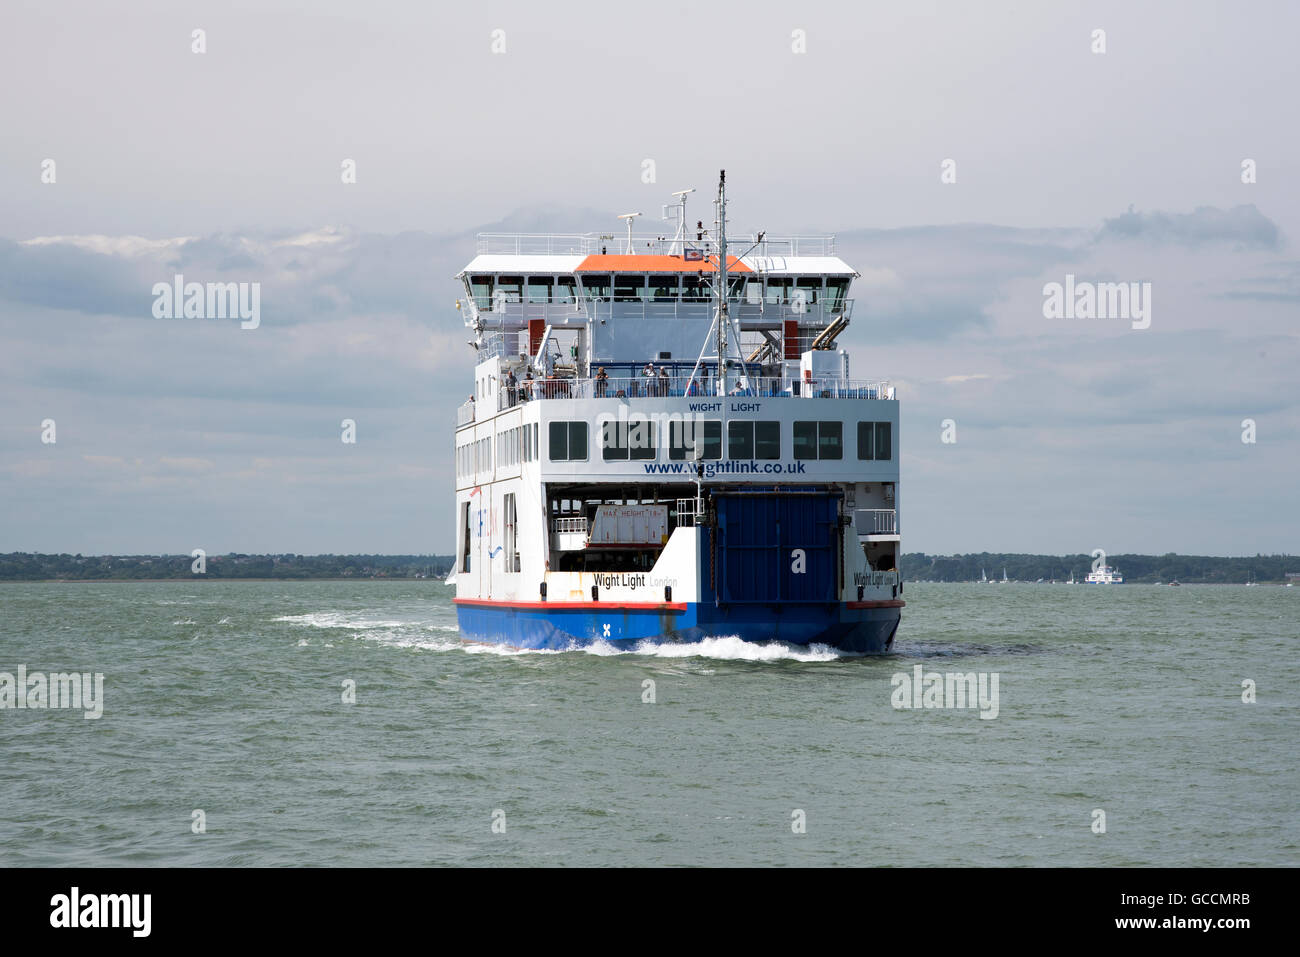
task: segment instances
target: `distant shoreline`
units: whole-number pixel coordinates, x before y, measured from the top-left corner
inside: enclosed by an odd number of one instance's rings
[[[455,555],[429,555],[249,553],[206,554],[197,548],[189,555],[95,555],[18,552],[0,553],[0,582],[49,582],[82,583],[113,581],[159,582],[240,581],[443,581],[460,563]],[[1162,554],[1105,553],[1095,548],[1094,554],[1044,555],[986,552],[935,556],[918,551],[895,556],[904,582],[960,583],[994,579],[1029,584],[1065,583],[1071,578],[1080,584],[1102,565],[1119,571],[1126,584],[1284,584],[1300,581],[1300,556],[1283,554],[1227,557]]]

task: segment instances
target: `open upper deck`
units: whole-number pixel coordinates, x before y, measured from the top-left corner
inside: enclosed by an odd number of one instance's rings
[[[551,233],[478,233],[476,250],[479,255],[576,256],[611,253],[625,253],[664,255],[683,255],[687,247],[701,249],[706,256],[717,254],[716,244],[709,238],[676,238],[647,234],[628,236],[589,232],[577,234]],[[831,257],[835,255],[835,236],[825,235],[749,238],[734,235],[727,241],[733,252],[749,249],[748,255],[765,258],[782,257]]]

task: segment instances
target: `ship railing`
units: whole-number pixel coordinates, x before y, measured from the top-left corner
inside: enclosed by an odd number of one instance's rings
[[[676,500],[676,523],[678,527],[691,527],[697,525],[703,517],[705,509],[704,500],[700,498],[681,498]]]
[[[476,401],[470,400],[459,406],[457,410],[457,428],[475,422]]]
[[[466,324],[471,326],[478,320],[487,330],[499,325],[516,330],[522,330],[530,320],[541,320],[554,327],[596,320],[666,320],[689,319],[709,321],[712,317],[715,303],[704,297],[689,299],[674,298],[654,299],[585,296],[574,302],[475,301],[473,310],[467,313]],[[744,326],[768,326],[775,330],[785,321],[796,321],[802,326],[821,328],[841,318],[851,318],[854,300],[850,298],[824,299],[814,302],[755,302],[739,297],[728,299],[730,315]]]
[[[859,535],[898,535],[897,511],[893,509],[855,509],[855,523]]]
[[[854,300],[847,298],[822,300],[814,302],[753,302],[741,297],[728,299],[728,312],[742,327],[768,324],[775,330],[784,321],[795,321],[806,326],[823,327],[840,318],[851,318]],[[611,319],[634,320],[711,319],[715,304],[706,298],[695,301],[675,299],[611,299],[598,298],[589,300],[592,319],[607,321]]]
[[[719,397],[716,380],[708,375],[670,374],[666,376],[609,377],[568,380],[544,380],[532,392],[541,398],[702,398]],[[868,380],[820,378],[806,381],[786,377],[742,376],[733,371],[728,380],[727,397],[770,397],[894,399],[894,389],[888,380]]]
[[[558,534],[579,534],[586,535],[588,531],[587,519],[583,516],[574,516],[570,517],[559,517],[552,520],[552,531]]]
[[[476,246],[478,254],[517,255],[560,255],[627,254],[628,238],[625,232],[611,233],[494,233],[478,233]],[[728,238],[729,256],[744,254],[765,257],[798,256],[832,256],[836,254],[835,235],[764,236],[761,242],[756,235],[730,234]],[[698,249],[708,256],[717,254],[717,245],[713,240],[692,235],[684,240],[678,240],[659,234],[633,234],[631,241],[632,253],[640,254],[683,255],[683,248]]]
[[[496,411],[502,411],[530,401],[558,399],[589,399],[722,398],[712,369],[702,369],[694,375],[676,369],[660,376],[655,365],[655,375],[578,377],[563,374],[550,377],[516,377],[513,384],[506,378],[496,390]],[[781,376],[742,375],[733,370],[728,379],[727,398],[842,398],[880,400],[895,399],[895,390],[889,380],[864,380],[833,377],[821,377],[803,380]],[[465,425],[475,420],[475,402],[464,403],[458,410],[457,425]]]

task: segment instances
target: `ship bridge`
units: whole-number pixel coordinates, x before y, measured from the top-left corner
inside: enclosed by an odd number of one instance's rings
[[[616,244],[602,234],[480,234],[478,255],[458,274],[466,293],[458,303],[481,358],[522,359],[533,372],[578,379],[592,376],[603,363],[628,368],[647,361],[670,363],[670,373],[708,351],[720,257],[712,241],[633,236]],[[797,363],[805,351],[828,351],[851,320],[853,304],[847,293],[856,271],[834,254],[834,236],[755,240],[742,256],[727,255],[727,304],[740,333],[739,358],[767,368],[753,371],[769,377],[793,370],[776,368],[782,363]]]

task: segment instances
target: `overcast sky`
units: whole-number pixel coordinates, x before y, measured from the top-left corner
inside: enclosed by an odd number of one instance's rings
[[[472,256],[478,229],[612,230],[616,213],[643,210],[651,221],[674,189],[698,187],[692,217],[711,218],[706,198],[724,165],[737,228],[837,233],[840,254],[861,272],[849,333],[854,376],[892,378],[902,399],[902,526],[905,550],[1245,554],[1298,551],[1300,237],[1298,7],[1290,3],[578,4],[16,2],[0,15],[0,550],[83,552],[449,552],[453,549],[452,422],[472,378],[452,277]],[[195,281],[260,281],[262,325],[154,319],[152,286],[178,272]],[[1043,285],[1078,280],[1152,283],[1151,327],[1135,330],[1127,320],[1044,319]],[[357,444],[339,442],[341,419],[357,420]],[[957,443],[941,443],[941,420],[956,420]],[[41,443],[42,420],[57,421],[57,443]],[[940,181],[944,160],[955,160],[956,183]],[[1255,443],[1241,442],[1245,418],[1256,421]],[[340,181],[346,159],[356,161],[356,183]],[[193,30],[205,30],[206,53],[193,53]],[[1254,160],[1257,182],[1242,183],[1245,159]]]

